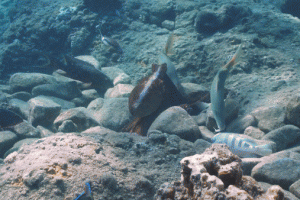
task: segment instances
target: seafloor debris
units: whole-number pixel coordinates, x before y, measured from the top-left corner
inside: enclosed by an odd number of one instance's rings
[[[249,176],[243,176],[241,163],[242,163],[240,158],[232,153],[226,145],[220,144],[214,144],[202,154],[197,154],[193,156],[182,158],[181,163],[182,167],[181,172],[181,181],[172,182],[171,184],[166,183],[162,185],[155,195],[155,200],[162,200],[166,199],[171,200],[189,200],[212,199],[250,200],[254,199],[259,200],[266,199],[279,200],[288,199],[284,197],[283,189],[279,186],[271,186],[265,193],[263,190],[253,178]]]

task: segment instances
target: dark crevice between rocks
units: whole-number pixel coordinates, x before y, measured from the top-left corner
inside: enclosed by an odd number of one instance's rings
[[[84,5],[90,9],[90,10],[94,12],[98,12],[103,11],[108,12],[120,9],[122,8],[122,2],[121,2],[118,0],[84,0]]]

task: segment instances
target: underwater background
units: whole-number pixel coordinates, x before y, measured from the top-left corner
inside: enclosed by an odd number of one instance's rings
[[[61,200],[86,199],[116,200],[135,199],[139,200],[162,199],[300,199],[300,0],[292,0],[114,0],[0,0],[0,195],[0,200],[45,199]]]

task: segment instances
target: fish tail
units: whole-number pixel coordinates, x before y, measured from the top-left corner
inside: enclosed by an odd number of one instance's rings
[[[268,148],[270,146],[266,145],[261,145],[263,146],[259,146],[255,147],[257,148],[257,154],[261,156],[266,156],[272,154],[272,149]]]
[[[230,68],[239,62],[242,54],[242,45],[239,45],[239,46],[236,52],[233,57],[224,67],[226,69],[230,70]]]
[[[166,55],[170,55],[174,53],[173,50],[173,46],[175,38],[175,36],[173,33],[169,35],[165,48],[163,53]]]

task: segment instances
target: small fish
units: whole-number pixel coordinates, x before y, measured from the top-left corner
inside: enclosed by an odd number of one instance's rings
[[[228,145],[229,149],[235,154],[239,156],[244,158],[259,157],[270,155],[272,152],[272,150],[269,144],[263,145],[258,145],[256,141],[253,139],[249,138],[244,135],[232,133],[219,133],[216,135],[211,139],[213,143],[219,143]]]
[[[166,64],[164,64],[160,66],[154,65],[152,67],[153,74],[141,80],[137,85],[132,91],[129,98],[129,109],[131,114],[136,117],[144,117],[149,115],[158,109],[163,99],[164,95],[165,89],[162,78],[166,72],[167,68]]]
[[[211,100],[211,108],[218,127],[217,131],[215,132],[220,132],[224,131],[226,127],[225,122],[225,110],[224,95],[225,91],[224,89],[225,81],[228,75],[231,68],[232,67],[236,64],[241,54],[241,46],[240,44],[237,51],[231,60],[217,72],[217,74],[214,79],[211,86],[210,96]]]
[[[62,70],[67,76],[73,79],[81,81],[85,83],[89,84],[96,89],[101,91],[102,92],[106,91],[109,88],[113,87],[113,84],[111,80],[101,71],[97,69],[91,64],[82,60],[66,55],[64,57],[64,62],[60,62],[59,60],[52,58],[50,60],[50,65],[55,68],[58,69]]]
[[[93,200],[93,199],[90,183],[88,182],[85,183],[84,191],[85,192],[83,192],[73,200],[78,200],[82,197],[84,196],[85,198],[83,199],[88,200]]]
[[[0,129],[4,129],[11,128],[16,125],[22,123],[20,122],[24,122],[23,121],[22,117],[21,117],[17,114],[9,110],[1,108],[0,111]]]
[[[100,29],[100,34],[102,42],[106,45],[112,47],[117,50],[120,54],[123,54],[123,51],[121,47],[117,41],[116,40],[102,35],[101,29],[102,27],[102,23]]]

